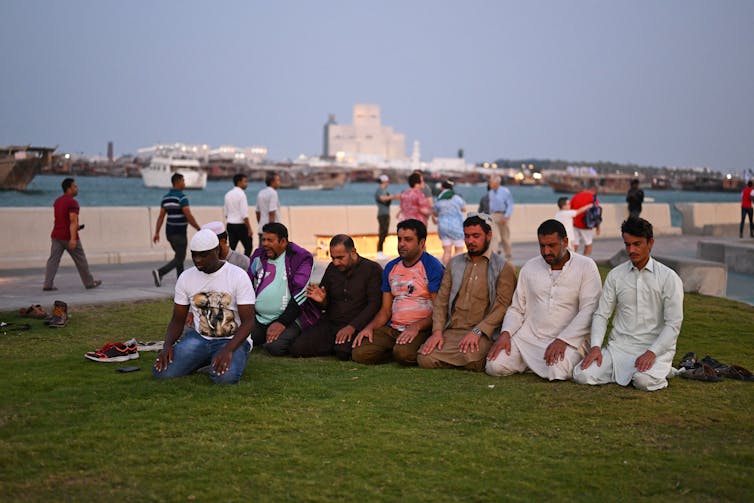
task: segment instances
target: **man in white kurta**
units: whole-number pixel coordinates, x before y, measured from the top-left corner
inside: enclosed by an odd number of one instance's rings
[[[488,354],[485,372],[493,376],[504,376],[523,372],[529,369],[541,377],[551,380],[566,380],[571,378],[574,366],[580,361],[585,353],[590,324],[601,290],[601,281],[597,267],[592,259],[569,251],[566,230],[562,223],[554,219],[545,221],[538,229],[537,235],[540,246],[540,256],[530,259],[521,269],[511,305],[506,312],[500,333]]]
[[[574,369],[574,381],[583,384],[603,384],[615,382],[623,386],[632,383],[638,390],[653,391],[668,387],[667,377],[671,372],[672,362],[683,317],[683,283],[676,273],[650,256],[653,240],[652,225],[642,218],[628,218],[621,227],[626,249],[631,260],[614,268],[607,276],[599,303],[593,317],[591,332],[591,348],[581,364]],[[614,309],[613,325],[606,348],[602,348],[609,318]]]

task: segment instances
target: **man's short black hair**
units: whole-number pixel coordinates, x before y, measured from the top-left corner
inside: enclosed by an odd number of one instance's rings
[[[239,183],[243,180],[247,178],[246,174],[238,173],[233,176],[233,182],[234,186],[238,186]]]
[[[537,232],[537,236],[543,236],[557,233],[561,240],[567,237],[567,233],[565,228],[563,224],[559,221],[554,219],[548,219],[539,225]]]
[[[478,215],[474,215],[466,218],[463,223],[463,228],[477,225],[481,227],[485,233],[491,232],[492,228],[490,224]]]
[[[61,186],[64,193],[69,189],[74,182],[74,178],[66,178],[62,181]]]
[[[401,221],[397,225],[397,230],[413,230],[416,234],[418,241],[426,240],[427,236],[427,231],[426,227],[424,223],[416,219],[409,219]]]
[[[265,182],[266,186],[271,186],[271,185],[274,181],[276,176],[278,176],[277,172],[273,171],[269,171],[271,172],[267,172],[265,178]]]
[[[343,245],[346,251],[349,252],[355,248],[355,244],[352,238],[345,234],[337,234],[331,238],[331,240],[329,244],[330,248],[339,245]]]
[[[176,185],[178,181],[183,179],[184,177],[181,173],[175,172],[171,177],[171,183],[174,187]]]
[[[276,222],[269,222],[263,226],[262,231],[264,233],[272,233],[277,235],[279,240],[284,238],[288,241],[288,231],[286,227],[282,223]]]
[[[561,210],[568,202],[568,197],[560,197],[559,199],[558,197],[557,204],[558,206]]]
[[[648,240],[653,238],[653,225],[648,221],[639,217],[630,217],[624,221],[621,226],[621,233],[624,233],[639,237],[643,237]]]
[[[408,176],[408,182],[409,186],[413,188],[414,187],[420,183],[421,183],[422,179],[422,174],[420,173],[415,172]]]

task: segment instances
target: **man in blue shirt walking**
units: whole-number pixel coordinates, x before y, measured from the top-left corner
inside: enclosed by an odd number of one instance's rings
[[[185,188],[185,181],[183,175],[179,173],[174,173],[171,178],[172,188],[162,199],[160,213],[157,220],[155,233],[152,241],[156,244],[159,240],[160,230],[167,214],[166,226],[165,230],[167,239],[175,253],[174,258],[169,262],[160,268],[152,271],[155,286],[161,286],[161,278],[175,268],[178,277],[183,271],[187,245],[187,227],[189,223],[197,230],[201,229],[191,213],[188,199],[183,192]]]

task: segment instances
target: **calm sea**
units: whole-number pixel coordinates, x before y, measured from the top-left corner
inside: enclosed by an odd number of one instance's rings
[[[79,188],[78,200],[83,207],[109,206],[158,206],[165,189],[144,188],[140,178],[100,177],[77,177],[76,181]],[[377,187],[376,183],[350,183],[336,189],[324,191],[311,190],[283,189],[279,191],[281,204],[286,206],[347,205],[374,205],[373,195]],[[60,185],[65,176],[39,175],[31,182],[26,192],[0,191],[0,207],[20,207],[51,206],[54,199],[61,194]],[[671,218],[674,226],[681,226],[681,216],[672,206],[675,202],[737,202],[741,199],[738,193],[645,190],[646,197],[654,198],[655,202],[671,204]],[[186,192],[192,206],[222,206],[224,194],[232,187],[232,181],[223,181],[209,181],[206,189]],[[561,194],[557,194],[548,186],[509,186],[516,203],[543,204],[555,204]],[[472,185],[459,185],[455,188],[469,204],[476,204],[487,189],[484,184]],[[246,191],[251,206],[255,203],[257,192],[265,186],[262,182],[250,183]],[[601,195],[600,200],[606,203],[625,203],[625,195]],[[407,186],[395,184],[389,187],[390,193],[398,193]]]

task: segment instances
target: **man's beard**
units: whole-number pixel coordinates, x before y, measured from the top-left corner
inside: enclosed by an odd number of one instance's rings
[[[484,254],[488,249],[490,245],[490,240],[486,240],[485,243],[484,247],[479,251],[472,252],[467,250],[470,257],[471,256],[480,256]]]

